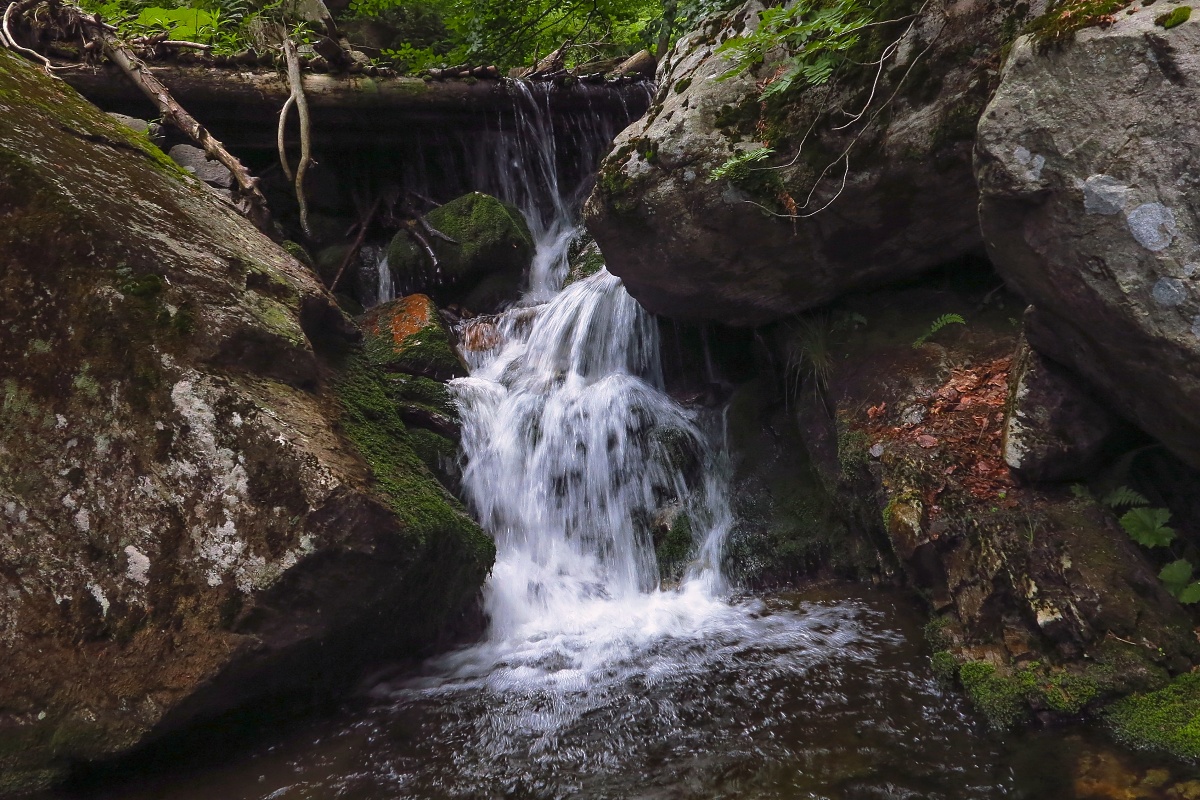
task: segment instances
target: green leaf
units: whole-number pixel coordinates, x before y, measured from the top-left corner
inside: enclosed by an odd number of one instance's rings
[[[1134,541],[1146,547],[1159,547],[1168,545],[1175,537],[1175,531],[1166,525],[1170,518],[1170,512],[1164,508],[1147,508],[1143,507],[1131,509],[1120,518],[1120,524]]]
[[[1185,604],[1192,604],[1200,602],[1200,582],[1194,582],[1189,585],[1180,592],[1177,596],[1180,603]]]
[[[1179,559],[1165,566],[1160,572],[1158,576],[1168,591],[1173,595],[1178,597],[1186,588],[1193,575],[1193,566],[1185,559]]]

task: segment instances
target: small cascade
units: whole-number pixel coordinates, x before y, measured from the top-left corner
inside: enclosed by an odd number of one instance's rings
[[[705,541],[722,539],[729,524],[728,500],[716,481],[691,486],[679,461],[682,454],[713,466],[707,438],[692,416],[663,393],[656,324],[625,291],[619,279],[603,270],[573,285],[539,309],[531,325],[520,322],[529,312],[516,311],[491,334],[506,339],[493,345],[468,378],[454,382],[464,421],[463,444],[466,461],[463,482],[469,505],[483,525],[496,536],[499,556],[486,596],[493,641],[580,615],[604,616],[604,608],[643,603],[658,590],[659,578],[649,527],[654,512],[668,502],[683,504],[694,528],[706,532]],[[702,581],[710,594],[721,589],[717,543],[706,549],[707,561],[694,567],[686,581]]]

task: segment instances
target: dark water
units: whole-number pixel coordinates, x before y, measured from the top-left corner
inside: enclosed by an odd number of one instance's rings
[[[281,800],[427,798],[824,798],[835,800],[991,798],[1200,798],[1200,782],[1190,783],[1182,769],[1137,761],[1101,741],[1068,730],[998,737],[971,713],[957,693],[939,684],[930,670],[915,611],[904,596],[856,589],[827,589],[730,607],[690,635],[640,636],[623,641],[623,654],[585,672],[556,661],[555,648],[507,656],[478,648],[425,666],[423,675],[375,683],[339,713],[266,741],[244,755],[69,796],[129,800]]]

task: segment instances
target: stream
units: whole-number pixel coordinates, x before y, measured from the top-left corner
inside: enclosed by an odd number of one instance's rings
[[[1005,736],[989,731],[957,692],[934,677],[921,633],[922,613],[905,593],[858,586],[826,586],[762,597],[745,595],[724,576],[722,545],[733,526],[720,410],[683,408],[664,390],[656,323],[606,270],[562,289],[585,185],[559,185],[555,135],[539,122],[532,94],[529,108],[476,185],[523,207],[540,246],[526,295],[503,315],[463,321],[459,333],[467,348],[471,375],[451,384],[463,414],[464,495],[468,508],[497,541],[498,558],[483,597],[489,626],[482,640],[426,661],[366,677],[358,691],[334,712],[259,737],[240,755],[160,766],[114,788],[80,789],[72,797],[139,800],[255,800],[434,798],[825,798],[832,800],[993,798],[1198,797],[1183,770],[1125,756],[1092,733],[1051,731]],[[693,557],[678,585],[660,587],[650,522],[666,506],[688,516],[694,537]],[[596,127],[572,143],[591,142],[592,168],[614,132]],[[696,471],[680,464],[679,452],[703,466]]]

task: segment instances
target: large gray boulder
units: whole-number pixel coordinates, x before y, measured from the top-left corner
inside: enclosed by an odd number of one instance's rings
[[[886,66],[868,112],[858,121],[835,109],[863,109],[875,76],[868,69],[828,87],[791,92],[783,100],[762,104],[757,86],[780,70],[782,55],[773,52],[755,72],[721,80],[732,64],[714,52],[723,39],[756,26],[761,5],[753,0],[725,17],[713,18],[681,40],[660,66],[661,87],[648,114],[617,137],[585,209],[586,220],[612,271],[648,310],[678,318],[712,319],[734,324],[757,324],[824,304],[847,291],[911,277],[982,247],[976,216],[977,193],[970,166],[971,139],[994,75],[988,68],[1005,24],[1020,25],[1021,12],[973,1],[928,3]],[[755,166],[779,166],[714,180],[709,173],[736,155],[768,144],[777,154]],[[903,33],[907,22],[880,29],[879,41],[891,41]],[[849,147],[849,171],[840,155]]]
[[[0,51],[0,510],[0,796],[35,789],[63,778],[73,764],[112,758],[231,708],[294,692],[304,696],[348,678],[369,658],[414,653],[431,643],[476,594],[495,553],[491,542],[425,469],[388,394],[388,382],[354,346],[354,331],[315,276],[154,147],[15,54]],[[317,351],[340,354],[334,363]]]
[[[1167,30],[1154,20],[1176,6],[1158,4],[1131,15],[1121,15],[1111,27],[1085,29],[1067,46],[1044,50],[1028,37],[1018,40],[1004,68],[1001,84],[979,125],[976,169],[981,192],[980,215],[988,251],[1002,276],[1036,307],[1026,322],[1031,346],[1087,379],[1113,406],[1192,465],[1200,466],[1200,337],[1200,230],[1197,223],[1197,184],[1200,180],[1200,87],[1194,78],[1200,68],[1200,25],[1191,21]]]

